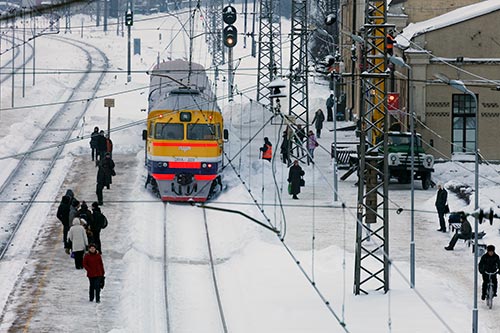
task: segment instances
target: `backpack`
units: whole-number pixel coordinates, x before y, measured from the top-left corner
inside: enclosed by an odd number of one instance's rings
[[[104,214],[101,213],[102,217],[101,229],[105,229],[108,225],[108,221]]]

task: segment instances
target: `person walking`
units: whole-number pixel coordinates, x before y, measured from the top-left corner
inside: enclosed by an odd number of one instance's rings
[[[447,192],[444,188],[443,184],[441,182],[437,184],[438,189],[436,197],[435,206],[437,210],[439,219],[440,227],[437,231],[446,232],[446,226],[444,216],[446,212],[447,214],[447,197],[448,193]]]
[[[309,161],[312,162],[314,158],[314,151],[319,145],[313,131],[311,129],[308,133],[307,142],[307,147],[309,155],[308,158]]]
[[[78,211],[79,211],[80,203],[77,199],[73,198],[71,202],[71,205],[69,213],[69,218],[70,226],[71,228],[72,222],[77,215]]]
[[[280,150],[282,158],[282,162],[288,165],[291,164],[290,153],[290,139],[288,135],[288,131],[286,130],[285,130],[282,135],[282,142],[280,148]]]
[[[489,275],[485,273],[493,273],[500,269],[500,258],[495,252],[495,245],[488,245],[486,249],[487,251],[481,258],[477,268],[482,275],[482,292],[481,299],[485,301],[486,295],[487,287],[489,280]],[[497,287],[498,283],[496,274],[491,276],[493,284],[494,297],[498,296],[497,295]]]
[[[325,118],[323,111],[320,109],[319,108],[316,112],[314,117],[312,121],[316,129],[316,134],[317,138],[320,138],[321,136],[321,132]]]
[[[99,158],[97,156],[98,154],[97,150],[98,144],[99,128],[96,126],[91,134],[90,142],[91,152],[91,157],[93,162],[94,160],[94,155],[96,160],[97,159]]]
[[[259,149],[261,153],[261,158],[268,161],[271,161],[272,157],[272,145],[268,138],[269,137],[265,137],[263,146]]]
[[[95,244],[89,244],[89,252],[84,256],[83,261],[83,266],[87,272],[87,276],[89,280],[89,301],[93,302],[95,298],[96,303],[100,303],[100,296],[101,284],[104,278],[105,272],[101,254],[98,251]]]
[[[91,223],[90,224],[90,228],[92,232],[93,236],[93,242],[96,246],[97,250],[102,254],[102,250],[100,237],[100,233],[103,227],[104,223],[104,216],[101,211],[98,202],[93,202],[92,205],[93,218]]]
[[[106,152],[110,154],[111,157],[112,155],[113,147],[113,143],[109,136],[106,136]]]
[[[471,239],[473,235],[472,230],[472,228],[466,217],[462,212],[460,215],[461,225],[460,230],[455,233],[450,241],[449,245],[444,248],[449,251],[453,250],[454,247],[458,239],[462,239],[466,240]]]
[[[306,139],[305,130],[300,123],[299,125],[298,123],[297,128],[294,137],[297,148],[297,156],[304,156],[304,152],[302,147],[305,137]]]
[[[295,160],[289,170],[289,173],[287,181],[288,181],[290,188],[289,194],[291,194],[293,199],[299,199],[297,196],[300,192],[301,183],[302,177],[305,173],[301,167],[300,168],[299,161]]]
[[[334,100],[334,96],[335,95],[331,94],[330,95],[326,101],[327,113],[327,120],[328,122],[332,122],[333,120],[333,114]]]
[[[96,168],[99,164],[99,162],[103,160],[107,151],[107,140],[106,138],[103,130],[101,130],[98,135],[96,141],[97,139],[97,153],[99,157],[99,159],[96,159]]]
[[[63,242],[65,251],[68,255],[70,252],[71,247],[70,245],[67,241],[67,235],[70,228],[71,227],[70,222],[69,215],[71,207],[71,197],[67,195],[64,195],[58,208],[56,216],[61,222],[63,226]]]
[[[114,170],[115,165],[109,153],[106,153],[104,160],[100,162],[97,174],[97,183],[96,188],[97,200],[99,205],[103,205],[103,191],[104,187],[110,188],[110,185],[112,180],[112,176],[116,174]]]
[[[88,244],[88,240],[87,235],[85,229],[82,224],[84,223],[78,218],[74,218],[73,221],[72,226],[69,231],[67,237],[69,242],[71,240],[72,247],[72,251],[74,256],[75,268],[78,269],[83,269],[83,259],[84,253]]]

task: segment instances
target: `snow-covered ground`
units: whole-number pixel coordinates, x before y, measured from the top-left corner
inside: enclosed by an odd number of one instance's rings
[[[236,96],[234,102],[220,101],[230,135],[226,150],[237,171],[264,210],[262,214],[234,171],[228,167],[223,176],[228,189],[208,205],[241,211],[264,223],[267,216],[273,224],[288,227],[284,244],[269,231],[238,215],[206,210],[223,307],[229,332],[340,332],[346,330],[350,332],[466,332],[471,330],[473,295],[473,253],[461,240],[452,253],[444,250],[452,234],[437,233],[438,222],[434,207],[435,191],[418,189],[415,194],[416,289],[409,288],[410,193],[408,185],[390,184],[390,255],[393,262],[390,273],[390,292],[370,291],[369,295],[353,296],[355,221],[357,194],[354,176],[339,184],[339,200],[347,206],[333,202],[333,174],[330,156],[333,123],[326,123],[315,158],[315,167],[304,165],[306,184],[298,202],[286,194],[287,168],[278,159],[273,164],[258,159],[258,149],[267,135],[275,146],[282,130],[279,125],[269,125],[238,155],[239,150],[271,116],[247,97],[255,98],[254,93]],[[88,283],[84,273],[76,270],[61,246],[62,227],[55,217],[58,201],[66,188],[72,188],[80,200],[95,201],[95,169],[90,159],[88,138],[68,145],[32,211],[0,265],[0,331],[59,332],[79,331],[144,332],[162,332],[167,331],[162,260],[163,250],[163,228],[168,227],[168,257],[188,273],[171,278],[167,290],[175,290],[175,296],[169,299],[172,332],[220,332],[220,328],[207,317],[213,310],[213,300],[200,297],[212,285],[189,274],[206,259],[200,234],[203,223],[199,207],[169,204],[165,206],[144,188],[144,155],[141,135],[147,100],[149,77],[143,72],[154,67],[158,54],[161,59],[187,58],[189,40],[185,34],[176,35],[179,25],[187,20],[187,15],[172,16],[158,15],[142,22],[139,15],[134,21],[133,38],[141,38],[142,54],[134,56],[132,82],[126,83],[126,40],[111,29],[107,34],[89,25],[85,27],[83,40],[98,46],[108,54],[113,69],[125,72],[108,74],[98,96],[114,97],[116,105],[112,110],[111,128],[122,128],[112,133],[117,171],[111,190],[105,192],[103,210],[111,224],[102,234],[103,256],[107,279],[100,305],[87,301]],[[82,55],[64,48],[48,35],[37,39],[37,66],[55,73],[37,76],[36,86],[28,85],[26,97],[20,99],[20,79],[16,78],[16,104],[36,105],[46,101],[57,101],[75,85],[75,76],[56,69],[82,70]],[[8,156],[24,149],[37,128],[43,127],[51,108],[10,109],[10,92],[4,84],[2,88],[0,127],[0,156]],[[473,163],[448,162],[437,164],[433,179],[450,185],[474,186]],[[480,203],[483,208],[496,207],[500,199],[498,167],[483,164],[480,168]],[[250,49],[243,49],[241,38],[235,50],[242,71],[236,71],[236,83],[241,92],[256,85],[256,60],[248,56]],[[101,98],[96,100],[75,136],[89,135],[95,125],[106,129],[107,111]],[[497,332],[499,315],[479,301],[479,332]],[[310,89],[311,110],[322,108],[328,95],[327,86],[317,79]],[[203,38],[194,39],[193,59],[209,68],[210,60]],[[496,220],[493,225],[483,224],[479,229],[487,231],[484,243],[500,245],[499,226]],[[467,205],[450,192],[449,203],[452,210],[472,211],[474,203]],[[162,220],[165,212],[176,221],[165,227]],[[331,307],[326,306],[308,279],[312,280]],[[60,34],[65,38],[80,39],[80,32],[75,29],[72,34]],[[226,81],[218,81],[219,96],[227,91]],[[13,159],[0,160],[0,169],[4,170]],[[197,14],[195,28],[201,34],[201,17]],[[73,16],[74,27],[79,26],[83,17]],[[283,202],[285,216],[281,216],[278,194]],[[288,60],[288,44],[284,43],[284,57]],[[282,31],[290,28],[286,21]],[[340,142],[345,134],[339,133]]]

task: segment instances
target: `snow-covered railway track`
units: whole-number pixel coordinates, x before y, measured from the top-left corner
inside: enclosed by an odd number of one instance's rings
[[[23,65],[27,65],[32,61],[33,57],[33,47],[30,43],[26,43],[27,49],[27,55],[24,60],[25,60],[24,64],[22,62],[22,58],[20,65],[18,60],[16,66],[16,60],[21,57],[22,53],[21,51],[21,47],[15,47],[14,52],[14,59],[10,54],[12,53],[2,55],[3,58],[9,56],[9,60],[7,60],[3,66],[0,62],[0,73],[3,73],[0,77],[0,84],[12,78],[13,73],[18,73],[23,67]],[[23,40],[19,38],[14,38],[18,42],[22,44]],[[7,42],[12,43],[11,39],[7,39]],[[12,65],[14,61],[14,70],[12,70]],[[2,39],[5,40],[5,38]]]
[[[217,259],[214,259],[211,236],[209,231],[207,217],[204,209],[182,204],[165,204],[165,221],[164,225],[165,253],[165,299],[167,315],[167,324],[168,332],[228,332],[226,320],[224,314],[216,272]]]
[[[7,249],[15,234],[37,197],[56,162],[64,149],[64,145],[71,137],[81,119],[85,114],[91,103],[75,104],[70,101],[86,99],[90,102],[94,97],[105,75],[108,64],[108,60],[104,52],[94,46],[84,42],[53,37],[78,49],[86,55],[87,63],[86,68],[78,82],[66,98],[66,102],[51,117],[37,135],[27,152],[20,153],[16,159],[11,159],[8,167],[10,172],[6,178],[1,180],[2,184],[0,188],[0,212],[4,217],[8,215],[9,219],[0,220],[0,260],[4,257]],[[91,72],[100,72],[98,76],[90,75]]]

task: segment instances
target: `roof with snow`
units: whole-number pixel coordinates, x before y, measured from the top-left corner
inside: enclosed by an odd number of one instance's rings
[[[500,9],[500,0],[486,0],[474,4],[459,8],[447,13],[427,20],[415,23],[410,23],[403,31],[403,32],[396,37],[396,42],[400,48],[404,49],[408,48],[412,39],[417,36],[431,31],[436,30],[478,17],[498,10]]]

